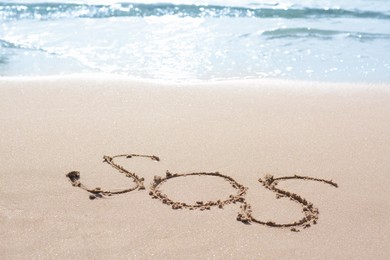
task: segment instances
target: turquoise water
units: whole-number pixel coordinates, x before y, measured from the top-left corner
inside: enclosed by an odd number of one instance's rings
[[[58,1],[41,2],[33,1],[0,1],[0,76],[58,75],[80,73],[110,73],[148,79],[159,79],[175,81],[241,79],[251,78],[270,78],[353,82],[390,82],[390,0],[331,1],[193,1],[172,1],[165,3],[146,1],[127,3],[112,1]]]

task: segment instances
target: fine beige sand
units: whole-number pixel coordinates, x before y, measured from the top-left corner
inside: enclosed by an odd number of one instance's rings
[[[7,259],[108,259],[206,259],[385,259],[390,257],[390,85],[329,84],[275,81],[243,81],[193,84],[175,84],[137,81],[122,78],[76,77],[2,78],[0,84],[0,259]],[[80,176],[70,175],[75,186],[65,175],[73,171],[79,172]],[[284,178],[295,175],[314,178]],[[131,158],[114,156],[132,154]],[[308,222],[298,224],[303,217]]]

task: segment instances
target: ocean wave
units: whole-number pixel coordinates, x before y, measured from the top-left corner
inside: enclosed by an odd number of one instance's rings
[[[22,44],[15,43],[2,39],[0,39],[0,48],[9,49],[21,49],[25,50],[42,51],[46,51],[40,48],[33,47]]]
[[[326,30],[313,28],[303,27],[299,27],[297,28],[281,28],[270,30],[264,31],[261,35],[266,37],[269,39],[292,38],[300,38],[298,39],[307,38],[332,39],[335,37],[341,37],[355,39],[362,41],[366,41],[379,39],[383,39],[390,40],[390,34],[373,33],[361,32],[343,31],[333,30]]]
[[[43,48],[37,46],[22,44],[24,43],[17,43],[9,41],[2,39],[0,39],[0,52],[3,48],[3,50],[11,50],[13,49],[17,51],[19,50],[22,51],[34,52],[38,52],[53,56],[59,56],[60,54],[55,52],[49,51]]]
[[[19,48],[19,46],[15,45],[15,44],[5,40],[0,39],[0,47],[3,48]]]
[[[384,12],[323,8],[291,8],[287,9],[267,8],[255,8],[211,5],[178,5],[166,3],[153,4],[125,3],[110,5],[97,5],[56,3],[18,4],[0,3],[0,19],[4,21],[10,20],[31,19],[45,20],[71,18],[100,18],[123,17],[137,17],[158,16],[173,15],[181,17],[214,17],[218,18],[223,17],[240,17],[263,18],[284,18],[288,19],[309,18],[346,18],[350,17],[355,18],[390,19],[390,12]]]

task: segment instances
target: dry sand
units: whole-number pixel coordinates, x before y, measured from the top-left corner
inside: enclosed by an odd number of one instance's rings
[[[390,257],[390,199],[390,86],[382,85],[335,84],[271,81],[243,81],[192,85],[143,82],[117,78],[56,77],[52,78],[0,79],[0,259],[103,258],[120,259],[153,258],[282,259],[384,259]],[[307,228],[297,227],[301,232],[291,232],[289,228],[270,227],[252,222],[245,224],[236,219],[244,200],[251,205],[253,217],[261,222],[293,223],[305,217],[302,204],[287,198],[276,199],[276,193],[257,181],[270,173],[276,178],[297,175],[335,181],[339,188],[321,182],[297,179],[280,181],[276,188],[293,193],[313,204],[319,211],[317,224]],[[80,171],[82,184],[89,189],[98,188],[112,191],[133,188],[137,184],[103,161],[103,157],[130,153],[159,156],[160,161],[139,157],[115,159],[115,164],[123,166],[125,172],[135,173],[147,189],[89,200],[89,192],[73,186],[65,175],[71,171]],[[238,193],[228,180],[217,176],[190,176],[170,179],[162,183],[156,177],[159,191],[168,196],[170,201],[187,203],[176,211],[162,202],[163,198],[152,199],[149,193],[155,175],[165,178],[167,169],[172,173],[216,172],[229,177],[245,188],[245,192],[222,207],[211,205],[210,210],[200,207],[191,210],[189,205],[201,201],[223,201]]]

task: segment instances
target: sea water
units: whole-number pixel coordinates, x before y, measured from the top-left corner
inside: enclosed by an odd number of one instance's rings
[[[0,1],[0,76],[22,76],[103,73],[122,75],[145,79],[157,79],[173,81],[184,81],[268,78],[326,81],[390,83],[390,1],[386,0],[233,0],[221,1],[216,0],[198,1],[175,0],[147,1],[88,1],[84,0],[20,1]]]

